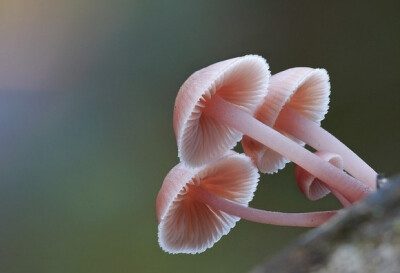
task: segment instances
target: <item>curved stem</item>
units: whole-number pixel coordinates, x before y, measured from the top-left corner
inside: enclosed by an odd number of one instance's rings
[[[218,120],[245,134],[294,162],[325,183],[345,196],[351,202],[359,201],[370,193],[370,189],[354,178],[348,175],[312,153],[280,133],[259,121],[251,115],[237,106],[226,101],[218,96],[214,96],[204,111],[205,114]]]
[[[307,197],[312,200],[316,200],[321,198],[325,196],[330,191],[340,202],[344,207],[351,205],[351,202],[344,197],[344,196],[321,181],[317,178],[313,176],[302,168],[296,164],[295,169],[295,176],[297,184],[299,188],[303,193]],[[329,163],[341,170],[343,170],[343,160],[341,156],[337,154],[330,152],[317,151],[314,154]]]
[[[355,153],[331,134],[325,130],[316,123],[298,114],[287,107],[282,110],[276,123],[275,128],[285,132],[301,140],[317,150],[330,151],[340,155],[343,159],[344,163],[344,169],[356,178],[367,185],[370,189],[376,189],[376,179],[377,173]]]
[[[206,190],[200,187],[195,187],[197,188],[190,193],[192,197],[212,207],[213,208],[244,219],[254,222],[273,225],[286,226],[316,227],[326,222],[330,218],[335,215],[337,211],[314,212],[304,213],[287,213],[267,211],[253,208],[242,205],[213,194]]]

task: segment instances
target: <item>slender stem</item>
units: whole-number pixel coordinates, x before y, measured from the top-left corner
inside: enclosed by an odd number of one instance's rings
[[[328,151],[334,152],[342,157],[344,162],[344,169],[356,178],[367,185],[370,189],[376,189],[376,179],[377,173],[355,153],[331,134],[325,130],[316,123],[298,114],[294,111],[286,107],[282,110],[276,123],[275,128],[285,132],[301,140],[317,150]]]
[[[317,187],[320,191],[322,188],[322,193],[329,193],[325,190],[329,190],[340,202],[344,207],[351,205],[351,202],[344,197],[344,196],[321,181],[317,178],[313,176],[309,173],[299,166],[295,166],[295,176],[298,186],[301,190],[308,198],[312,197],[312,200],[316,200],[322,198],[325,194],[318,194],[314,190],[315,195],[311,196],[311,189]],[[343,160],[340,155],[329,152],[318,151],[314,153],[314,154],[329,163],[341,170],[343,170]]]
[[[317,227],[326,222],[330,218],[335,215],[338,211],[311,212],[305,213],[287,213],[267,211],[253,208],[242,205],[218,196],[200,187],[196,187],[196,189],[192,189],[191,196],[212,207],[213,208],[241,218],[249,221],[267,224],[283,226]]]
[[[291,140],[278,132],[259,121],[251,115],[237,106],[230,103],[215,95],[204,111],[205,114],[218,120],[245,134],[294,162],[325,183],[345,196],[349,201],[354,202],[363,198],[370,193],[370,189],[354,178],[348,175]]]

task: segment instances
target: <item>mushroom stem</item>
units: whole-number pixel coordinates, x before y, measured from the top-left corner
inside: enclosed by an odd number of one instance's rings
[[[324,223],[330,218],[335,215],[338,211],[311,212],[305,213],[287,213],[267,211],[253,208],[242,205],[226,199],[209,192],[201,187],[196,187],[191,193],[191,197],[196,199],[208,205],[214,209],[222,211],[231,215],[236,216],[249,221],[272,225],[285,226],[312,227],[317,227]]]
[[[256,119],[251,115],[237,106],[225,100],[216,94],[204,110],[205,114],[224,123],[256,140],[294,162],[335,190],[342,194],[351,202],[355,202],[365,197],[370,193],[370,189],[359,181],[333,166],[291,140],[285,136],[266,125]]]
[[[300,190],[305,196],[311,200],[317,200],[323,197],[330,192],[339,200],[344,207],[351,205],[351,202],[347,200],[344,196],[321,181],[306,171],[302,168],[296,164],[295,169],[295,178],[298,186]],[[329,163],[341,170],[343,170],[343,160],[340,155],[329,152],[324,152],[318,151],[314,153],[314,154]]]
[[[291,135],[306,143],[315,149],[321,151],[333,151],[341,156],[344,162],[344,169],[371,189],[376,189],[376,179],[377,173],[356,154],[334,136],[314,122],[298,114],[293,110],[285,107],[281,112],[276,123],[275,128]]]

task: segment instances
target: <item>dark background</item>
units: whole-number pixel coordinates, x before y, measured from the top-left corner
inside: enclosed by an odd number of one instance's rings
[[[269,226],[241,221],[211,249],[200,255],[170,255],[162,252],[157,243],[157,224],[155,212],[155,199],[165,175],[178,161],[172,125],[172,111],[175,97],[180,86],[192,72],[218,61],[247,54],[260,54],[268,60],[272,74],[296,66],[323,67],[329,71],[332,88],[330,109],[323,126],[349,146],[376,170],[390,175],[400,171],[399,159],[400,149],[398,68],[400,64],[400,1],[90,1],[0,0],[0,264],[0,272],[215,272],[244,272],[265,258],[277,252],[307,229]],[[290,163],[284,171],[272,176],[262,176],[255,198],[251,203],[253,207],[285,211],[305,211],[338,208],[338,204],[332,196],[312,204],[299,194],[293,178],[293,167]]]

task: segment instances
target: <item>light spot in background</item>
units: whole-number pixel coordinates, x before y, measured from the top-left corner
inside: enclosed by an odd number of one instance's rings
[[[53,1],[41,0],[37,1],[15,0],[9,0],[0,2],[0,90],[34,90],[53,89],[72,85],[88,76],[94,68],[92,64],[104,55],[104,43],[109,42],[110,35],[123,25],[127,10],[133,11],[133,2],[126,8],[122,5],[107,5],[99,2],[91,3],[87,1]]]

